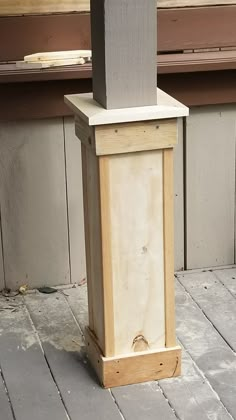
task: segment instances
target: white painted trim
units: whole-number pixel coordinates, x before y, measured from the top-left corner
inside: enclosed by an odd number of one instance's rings
[[[184,117],[189,115],[189,109],[185,106],[161,90],[157,88],[157,105],[153,106],[138,107],[130,108],[107,110],[104,108],[94,100],[91,93],[75,95],[69,95],[65,96],[65,103],[71,108],[73,112],[81,117],[89,126],[100,125],[138,121],[143,121],[159,119],[166,119],[171,118]]]

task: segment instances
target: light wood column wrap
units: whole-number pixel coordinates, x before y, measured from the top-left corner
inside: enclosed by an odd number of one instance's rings
[[[165,149],[163,152],[163,194],[164,216],[164,259],[165,281],[165,319],[166,341],[166,347],[174,347],[176,344],[175,321],[175,301],[174,278],[174,202],[174,189],[173,182],[174,178],[173,153],[173,149]]]

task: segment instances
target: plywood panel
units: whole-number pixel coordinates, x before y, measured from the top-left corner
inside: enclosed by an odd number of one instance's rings
[[[110,218],[112,226],[111,239],[112,254],[111,252],[112,268],[114,313],[115,354],[121,354],[150,349],[164,347],[165,343],[164,283],[163,229],[163,167],[162,163],[163,155],[161,151],[155,151],[109,157],[110,199],[111,206],[110,213]]]
[[[65,146],[67,189],[69,233],[70,252],[71,270],[71,279],[72,283],[77,283],[86,277],[85,247],[84,230],[83,196],[82,181],[81,145],[81,143],[75,135],[75,126],[73,118],[68,117],[64,119],[65,137]]]
[[[0,127],[0,173],[1,177],[0,194],[2,213],[2,222],[4,257],[6,282],[7,287],[16,288],[27,282],[31,288],[45,284],[52,285],[70,283],[66,199],[64,147],[63,124],[62,119],[52,120],[3,123]]]
[[[174,217],[174,235],[175,257],[175,271],[183,270],[184,266],[184,183],[184,176],[183,171],[184,167],[183,156],[183,120],[179,118],[178,123],[178,143],[174,149]]]
[[[187,269],[232,264],[234,260],[234,221],[235,199],[235,107],[230,106],[218,107],[205,107],[193,109],[190,116],[187,120],[186,159],[186,181],[187,205],[186,209],[187,247]]]

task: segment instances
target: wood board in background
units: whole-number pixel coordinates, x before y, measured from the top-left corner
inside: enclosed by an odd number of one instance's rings
[[[215,106],[213,107],[199,107],[191,110],[190,116],[187,120],[186,133],[186,233],[187,269],[229,265],[234,263],[234,231],[235,197],[235,131],[236,121],[235,106]]]
[[[159,8],[166,8],[187,7],[199,7],[204,6],[229,5],[236,4],[236,0],[158,0],[157,4]]]
[[[16,0],[0,0],[0,16],[14,15],[33,14],[61,13],[74,12],[86,12],[90,11],[90,0],[44,0],[39,1],[35,0],[25,0],[20,2]],[[158,0],[157,4],[159,8],[166,8],[189,7],[206,6],[225,5],[229,5],[236,4],[236,0]]]
[[[71,282],[78,283],[86,277],[85,250],[84,235],[84,220],[83,199],[82,176],[81,151],[81,143],[75,135],[75,125],[73,117],[64,118],[65,144],[66,178],[67,186],[68,223],[70,243]]]
[[[61,118],[37,121],[2,123],[0,127],[0,195],[2,214],[1,213],[6,285],[10,288],[17,288],[23,284],[28,283],[30,288],[46,285],[53,285],[70,283],[70,273],[68,243],[67,209],[66,204],[65,167],[63,122]]]

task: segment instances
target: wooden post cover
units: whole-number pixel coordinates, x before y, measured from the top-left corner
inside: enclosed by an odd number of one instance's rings
[[[76,114],[75,127],[76,133],[82,144],[82,160],[88,293],[89,313],[89,326],[86,331],[86,341],[88,356],[104,388],[170,377],[179,375],[181,367],[181,349],[176,344],[175,329],[173,231],[173,148],[177,141],[177,117],[188,115],[188,109],[160,90],[156,91],[156,0],[91,0],[93,84],[93,95],[74,95],[66,97],[66,101]]]
[[[156,68],[157,50],[157,33],[156,0],[91,0],[91,13],[93,77],[93,95],[95,100],[107,109],[134,107],[150,105],[155,105],[157,100],[156,96],[157,74]]]
[[[177,141],[177,117],[188,115],[188,109],[158,89],[158,105],[114,110],[106,110],[94,100],[90,94],[67,96],[66,101],[76,115],[75,125],[76,133],[82,144],[82,158],[87,269],[89,309],[89,327],[86,332],[86,342],[89,358],[97,373],[103,386],[110,387],[180,375],[181,363],[181,349],[176,345],[175,328],[173,233],[173,148]]]

